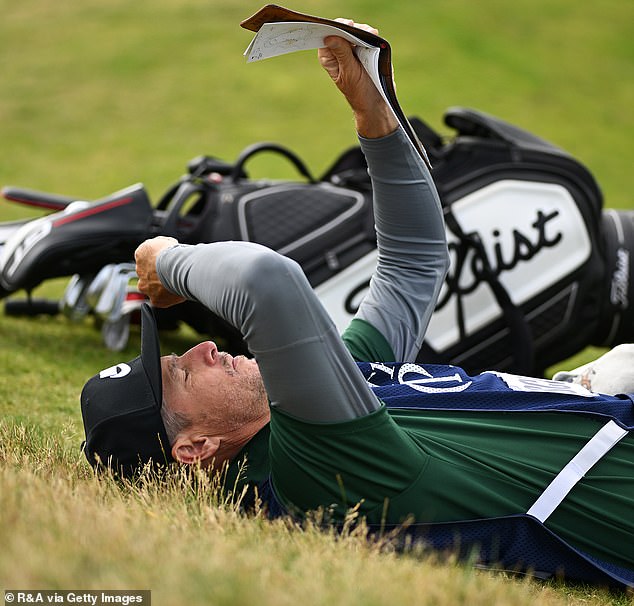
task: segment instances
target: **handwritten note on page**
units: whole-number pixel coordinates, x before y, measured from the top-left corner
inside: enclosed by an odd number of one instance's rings
[[[355,53],[375,84],[377,88],[390,106],[390,102],[385,94],[379,78],[378,61],[380,49],[365,42],[351,34],[335,27],[324,24],[295,22],[264,23],[258,32],[244,52],[248,63],[298,51],[316,49],[324,46],[324,39],[329,36],[334,35],[344,38],[355,45]]]

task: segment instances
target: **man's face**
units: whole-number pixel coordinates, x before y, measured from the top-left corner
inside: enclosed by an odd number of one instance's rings
[[[212,416],[222,424],[225,419],[229,425],[235,424],[252,407],[266,405],[266,397],[257,362],[244,356],[234,357],[219,350],[213,341],[205,341],[192,348],[180,356],[173,354],[161,358],[163,389],[163,397],[172,411],[181,413],[193,420]]]

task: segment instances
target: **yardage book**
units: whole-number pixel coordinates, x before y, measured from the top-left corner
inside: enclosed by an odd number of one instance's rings
[[[402,110],[396,97],[391,58],[391,48],[389,43],[382,37],[346,24],[293,11],[277,5],[269,4],[262,8],[250,17],[240,23],[241,27],[257,33],[244,53],[248,62],[256,61],[302,50],[316,49],[324,46],[323,39],[331,35],[338,35],[353,43],[355,53],[406,133],[411,143],[429,167],[430,163],[426,152]]]

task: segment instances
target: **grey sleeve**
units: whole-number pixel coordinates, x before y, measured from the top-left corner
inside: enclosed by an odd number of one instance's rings
[[[424,335],[449,266],[449,257],[442,211],[437,191],[428,168],[409,143],[403,131],[399,130],[384,139],[359,139],[366,157],[373,186],[375,219],[378,247],[378,263],[370,284],[370,288],[355,317],[365,320],[381,332],[391,346],[397,361],[411,361],[415,359],[424,339]]]
[[[256,244],[240,242],[220,242],[193,246],[180,245],[164,251],[159,257],[157,267],[161,281],[167,288],[189,299],[198,301],[240,330],[250,350],[257,361],[271,405],[301,419],[312,422],[333,422],[354,419],[376,410],[380,405],[341,339],[333,322],[312,289],[298,263]]]

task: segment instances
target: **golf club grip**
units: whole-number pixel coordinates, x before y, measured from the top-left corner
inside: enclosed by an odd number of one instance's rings
[[[54,300],[42,299],[16,299],[14,300],[9,300],[5,302],[5,314],[8,316],[28,316],[47,315],[54,316],[60,314],[60,309],[59,302]]]

